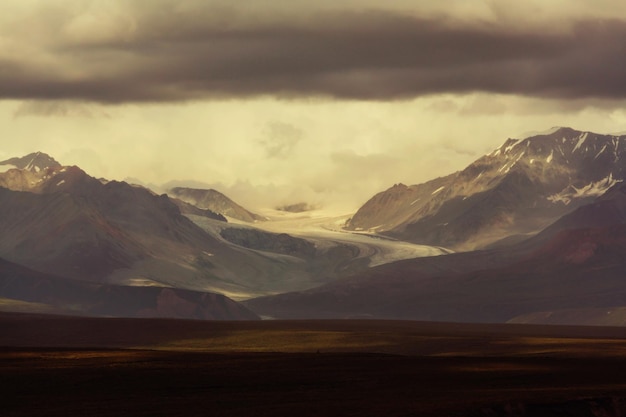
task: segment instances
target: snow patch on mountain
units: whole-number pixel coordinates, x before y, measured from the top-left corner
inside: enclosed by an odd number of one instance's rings
[[[511,144],[505,147],[504,154],[508,153],[516,146],[521,142],[517,139],[511,139]]]
[[[584,143],[586,140],[588,136],[588,132],[583,132],[579,137],[579,139],[575,147],[574,146],[573,152],[577,151]]]
[[[28,170],[32,171],[35,170],[36,172],[40,171],[39,170],[38,167],[34,165],[34,162],[37,157],[42,153],[38,152],[34,154],[34,155],[30,161],[26,166],[25,169]],[[33,168],[36,168],[36,170],[35,169]]]
[[[513,166],[515,166],[525,155],[525,151],[522,151],[514,160],[510,161],[509,162],[509,157],[507,154],[507,160],[498,171],[499,172],[504,172],[505,174],[509,172]]]
[[[607,145],[604,145],[602,149],[598,152],[594,158],[595,159],[596,159],[607,149]]]
[[[624,180],[614,179],[612,173],[605,178],[595,182],[592,182],[587,185],[580,188],[571,185],[559,193],[552,195],[547,198],[551,202],[555,203],[559,202],[567,205],[574,199],[586,197],[596,197],[602,195],[610,188],[616,184],[621,182]]]

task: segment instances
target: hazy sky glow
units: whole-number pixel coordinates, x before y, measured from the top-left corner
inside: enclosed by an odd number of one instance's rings
[[[301,5],[292,1],[229,1],[117,0],[6,0],[0,3],[0,130],[3,138],[0,159],[39,150],[46,151],[65,164],[77,164],[93,175],[116,179],[131,177],[159,185],[171,180],[189,180],[210,184],[250,207],[305,201],[352,210],[371,196],[397,182],[416,183],[456,171],[510,137],[559,125],[606,133],[626,130],[626,50],[626,5],[621,1],[548,0],[544,1],[389,1],[325,1]]]

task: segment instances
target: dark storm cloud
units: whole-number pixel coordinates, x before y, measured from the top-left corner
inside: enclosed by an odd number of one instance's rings
[[[14,117],[38,116],[41,117],[79,117],[83,118],[106,117],[110,117],[107,113],[92,107],[92,105],[75,101],[65,101],[47,100],[43,101],[35,100],[30,100],[21,103],[14,112]]]
[[[478,91],[555,98],[626,98],[626,22],[617,20],[593,20],[572,22],[564,29],[541,32],[536,29],[509,28],[492,23],[463,23],[446,19],[424,19],[385,12],[350,13],[336,12],[282,20],[255,20],[228,10],[207,11],[205,16],[191,13],[133,12],[134,29],[123,36],[101,36],[86,40],[60,36],[37,49],[37,45],[30,45],[30,54],[0,55],[0,97],[26,99],[73,99],[106,102],[189,101],[207,98],[243,97],[266,95],[285,97],[321,96],[344,99],[395,100],[430,94]]]

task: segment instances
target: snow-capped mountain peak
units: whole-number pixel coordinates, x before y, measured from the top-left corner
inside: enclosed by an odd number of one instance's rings
[[[346,225],[350,229],[368,230],[376,226],[376,232],[424,244],[447,246],[458,249],[469,249],[488,244],[507,235],[533,233],[548,225],[559,216],[580,205],[588,203],[626,178],[626,135],[606,135],[564,127],[559,127],[521,139],[510,138],[492,152],[480,158],[459,172],[421,184],[409,186],[404,190],[390,189],[375,196],[360,209]]]
[[[35,152],[22,157],[15,157],[4,161],[0,161],[0,172],[5,172],[10,169],[20,169],[29,171],[35,173],[42,171],[48,168],[60,168],[61,164],[57,162],[54,158],[42,152]]]
[[[551,130],[549,134],[542,134],[528,137],[522,140],[514,139],[509,139],[501,146],[490,153],[486,157],[501,164],[497,171],[507,173],[517,165],[529,165],[545,169],[545,164],[566,165],[574,165],[578,168],[583,168],[579,165],[591,165],[596,172],[596,165],[611,166],[618,162],[624,155],[626,147],[626,135],[619,136],[611,135],[602,135],[585,131],[577,131],[570,128],[560,128],[555,130]],[[601,176],[596,175],[592,180],[597,181],[608,176],[604,169]],[[620,175],[614,175],[616,179]]]

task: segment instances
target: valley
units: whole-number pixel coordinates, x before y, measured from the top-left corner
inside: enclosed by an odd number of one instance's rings
[[[622,325],[621,310],[626,303],[626,295],[620,282],[624,272],[626,197],[623,136],[602,135],[565,128],[556,128],[524,139],[511,139],[459,172],[409,187],[399,183],[369,199],[355,214],[328,211],[314,204],[300,203],[277,208],[248,210],[215,189],[175,187],[160,195],[144,186],[93,178],[78,167],[66,167],[42,152],[0,162],[0,258],[5,260],[0,285],[3,310],[60,312],[81,315],[143,316],[202,319],[274,318],[279,319],[343,319],[356,318],[493,323],[514,322]],[[131,303],[126,306],[115,298],[123,298]]]
[[[445,250],[362,234],[348,233],[340,228],[346,217],[331,217],[309,212],[301,214],[274,211],[272,218],[251,213],[217,191],[178,189],[174,194],[188,201],[178,200],[137,185],[94,178],[79,168],[62,166],[48,155],[39,152],[1,162],[4,172],[0,172],[0,214],[0,258],[9,262],[0,264],[0,269],[4,268],[0,289],[7,300],[1,309],[37,307],[37,311],[55,310],[84,315],[107,314],[128,316],[152,311],[158,316],[165,314],[178,318],[240,318],[239,313],[232,309],[232,316],[207,313],[201,293],[224,295],[236,301],[267,295],[309,289],[368,268],[401,259],[442,254]],[[97,298],[106,294],[124,294],[138,304],[135,308],[125,309],[112,298],[98,302]],[[52,287],[48,294],[34,289],[45,285]],[[187,291],[186,296],[174,295],[176,291]]]

